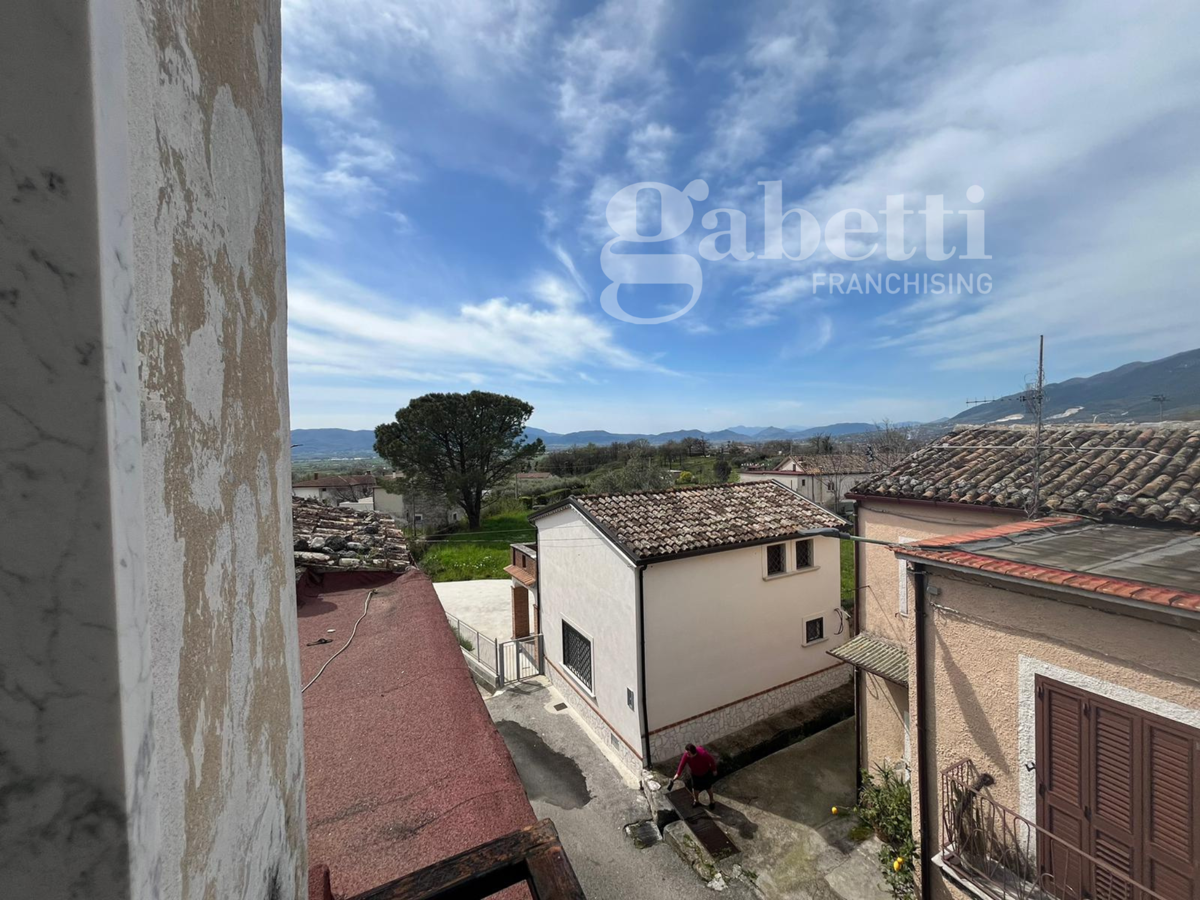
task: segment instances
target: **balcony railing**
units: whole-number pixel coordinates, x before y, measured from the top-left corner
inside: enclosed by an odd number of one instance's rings
[[[998,900],[1168,900],[1107,863],[1088,854],[992,800],[982,792],[995,782],[991,775],[979,774],[971,761],[964,760],[944,770],[941,776],[941,864],[984,896]]]

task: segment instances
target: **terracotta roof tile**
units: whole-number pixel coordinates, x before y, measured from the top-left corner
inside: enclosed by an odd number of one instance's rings
[[[321,504],[319,501],[293,498],[292,509],[295,565],[298,570],[309,568],[318,571],[382,571],[403,572],[412,563],[403,534],[389,515]]]
[[[591,495],[569,498],[563,505],[570,504],[592,519],[635,559],[642,560],[675,554],[728,549],[741,545],[781,539],[824,528],[847,529],[847,521],[774,481],[699,486],[665,491]],[[532,516],[533,521],[561,507],[556,505]]]
[[[1045,428],[1041,464],[1041,511],[1045,513],[1083,514],[1114,520],[1150,520],[1181,525],[1200,525],[1200,424],[1170,423],[1163,425],[1049,426]],[[927,500],[1022,509],[1032,494],[1034,432],[1029,426],[993,427],[961,427],[907,458],[889,472],[868,478],[854,487],[851,495]]]

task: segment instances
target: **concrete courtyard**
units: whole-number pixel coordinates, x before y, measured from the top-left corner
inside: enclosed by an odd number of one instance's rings
[[[717,781],[715,814],[742,851],[741,866],[757,874],[756,885],[769,900],[887,900],[892,896],[884,882],[877,856],[881,845],[874,836],[860,842],[850,838],[849,833],[858,823],[857,817],[848,813],[833,815],[834,805],[846,811],[855,803],[854,743],[855,720],[851,718]]]
[[[489,710],[510,751],[536,815],[553,819],[569,858],[589,900],[658,900],[669,897],[684,900],[708,900],[715,895],[667,843],[661,843],[639,850],[624,832],[625,825],[647,819],[650,809],[635,783],[622,775],[569,711],[555,709],[563,698],[541,678],[536,682],[519,684],[485,698]],[[747,884],[734,882],[722,894],[732,900],[751,900],[755,892]]]
[[[435,583],[434,587],[441,602],[447,613],[454,616],[486,636],[499,641],[511,639],[512,633],[510,579],[487,579],[479,580]]]

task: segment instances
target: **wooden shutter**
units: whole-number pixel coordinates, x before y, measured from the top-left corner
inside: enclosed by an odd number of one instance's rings
[[[1141,724],[1130,711],[1104,704],[1085,701],[1085,716],[1089,721],[1089,755],[1088,802],[1084,813],[1090,820],[1092,856],[1136,881],[1141,870],[1139,841],[1141,812],[1138,807],[1141,774],[1138,733]],[[1135,900],[1128,884],[1114,877],[1109,870],[1096,866],[1093,873],[1095,900]]]
[[[1143,883],[1170,900],[1196,900],[1200,895],[1200,874],[1197,870],[1200,851],[1197,796],[1200,791],[1198,736],[1189,730],[1153,717],[1141,723],[1145,760],[1143,776],[1145,829],[1144,834],[1145,861]]]
[[[1085,700],[1080,694],[1038,677],[1036,684],[1038,711],[1037,722],[1038,824],[1066,844],[1087,851],[1085,805]],[[1081,858],[1077,855],[1064,852],[1056,841],[1040,840],[1038,848],[1040,886],[1053,897],[1081,897],[1085,878]]]
[[[1038,824],[1058,838],[1170,900],[1200,900],[1200,732],[1122,704],[1037,677],[1037,713]],[[1088,897],[1097,900],[1141,900],[1139,894],[1101,865],[1078,863],[1079,857],[1055,851],[1054,841],[1039,841],[1038,859],[1044,890],[1054,897]]]

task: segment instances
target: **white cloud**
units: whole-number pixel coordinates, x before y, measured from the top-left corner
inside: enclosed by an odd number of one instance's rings
[[[822,3],[787,4],[777,13],[757,16],[741,52],[712,63],[716,78],[729,86],[713,115],[709,130],[715,139],[700,156],[699,163],[706,172],[738,170],[757,161],[767,149],[772,138],[795,124],[802,116],[805,101],[817,80],[830,66],[835,29],[832,20]]]
[[[287,103],[310,115],[325,116],[341,120],[352,120],[365,116],[365,109],[373,102],[374,92],[370,86],[353,78],[333,76],[320,72],[286,65],[283,70],[282,87]]]
[[[573,285],[546,274],[532,281],[529,301],[498,297],[453,308],[436,309],[384,295],[326,271],[317,270],[289,278],[289,333],[296,349],[295,363],[336,366],[366,376],[374,374],[416,380],[454,377],[462,380],[464,371],[499,373],[539,381],[554,380],[585,369],[610,369],[664,372],[663,367],[620,346],[608,322],[588,316]],[[402,360],[401,368],[392,368],[392,360]]]
[[[768,177],[784,179],[786,207],[801,205],[823,223],[838,209],[881,210],[886,195],[904,193],[909,209],[920,208],[925,194],[945,194],[947,210],[963,209],[968,186],[984,186],[989,259],[966,270],[993,274],[996,287],[989,296],[896,298],[897,311],[876,323],[889,331],[882,345],[911,348],[944,367],[977,368],[1027,358],[1036,335],[1044,331],[1064,359],[1097,359],[1102,349],[1160,355],[1200,343],[1200,317],[1181,314],[1182,292],[1198,280],[1194,249],[1200,230],[1193,208],[1179,199],[1199,195],[1200,161],[1195,152],[1200,106],[1200,64],[1190,36],[1200,30],[1200,8],[1188,4],[1143,6],[1099,2],[1084,4],[1011,3],[1000,7],[885,4],[835,37],[836,62],[824,71],[820,88],[848,115],[838,128],[801,136],[786,168]],[[767,323],[811,295],[808,273],[832,268],[825,250],[801,263],[756,263],[751,299],[754,321]],[[753,155],[767,130],[750,128],[714,140],[712,159]],[[925,235],[922,216],[910,216],[906,241],[922,265]],[[872,260],[843,269],[904,271],[880,250]],[[948,219],[945,245],[965,249],[961,215]]]

